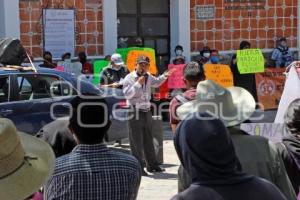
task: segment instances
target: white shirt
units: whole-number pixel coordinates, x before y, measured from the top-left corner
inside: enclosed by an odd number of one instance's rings
[[[168,78],[164,75],[162,75],[158,77],[155,77],[148,73],[148,77],[145,84],[143,86],[137,81],[139,77],[136,72],[137,71],[132,72],[126,76],[123,82],[123,92],[127,101],[127,105],[135,106],[138,109],[149,109],[151,106],[150,99],[151,101],[151,87],[158,87]]]

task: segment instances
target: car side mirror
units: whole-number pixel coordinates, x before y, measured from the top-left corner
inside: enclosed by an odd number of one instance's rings
[[[73,89],[71,84],[65,81],[56,81],[52,83],[50,87],[51,96],[53,97],[58,96],[72,96],[73,94]]]

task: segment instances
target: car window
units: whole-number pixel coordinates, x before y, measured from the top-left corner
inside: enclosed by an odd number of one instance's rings
[[[9,101],[9,78],[7,77],[0,77],[0,103],[7,102]]]
[[[76,95],[76,91],[71,87],[73,86],[69,86],[70,90],[72,90],[71,92],[67,93],[66,88],[67,88],[64,83],[59,77],[55,76],[48,75],[34,74],[26,74],[22,75],[18,75],[17,81],[18,79],[19,96],[19,100],[26,100],[39,99],[50,98],[56,96],[67,96],[71,93],[72,95]],[[53,91],[53,87],[58,89],[53,92]]]

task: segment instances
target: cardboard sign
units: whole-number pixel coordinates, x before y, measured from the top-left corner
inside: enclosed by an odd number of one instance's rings
[[[148,57],[149,57],[150,61],[150,65],[149,72],[154,75],[158,74],[157,73],[157,69],[155,59],[155,55],[149,51],[139,50],[132,50],[128,53],[126,63],[127,67],[130,72],[135,70],[137,59],[140,55],[144,55]]]
[[[274,109],[278,108],[279,102],[282,95],[285,82],[285,74],[284,76],[285,69],[281,68],[275,69],[277,68],[266,68],[264,73],[261,73],[255,74],[257,95],[259,103],[263,105],[263,109],[265,110],[270,109]]]
[[[169,63],[168,68],[169,70],[176,69],[173,73],[168,79],[168,88],[171,89],[179,89],[184,88],[186,87],[184,82],[183,79],[183,71],[185,64],[178,65],[170,64]]]
[[[284,116],[287,109],[290,103],[296,99],[300,98],[300,74],[297,73],[297,68],[296,70],[295,66],[292,66],[288,74],[287,80],[286,80],[283,92],[282,97],[279,104],[277,114],[275,120],[276,123],[284,123]]]
[[[241,129],[251,135],[255,135],[262,136],[269,139],[271,141],[277,143],[277,142],[281,142],[282,138],[283,137],[288,135],[290,133],[285,129],[283,124],[275,123],[242,123],[240,127]]]
[[[228,65],[216,64],[205,64],[204,66],[204,70],[206,78],[206,80],[212,80],[223,87],[231,87],[234,85],[233,80],[233,76],[230,68]]]
[[[244,50],[238,50],[237,53],[237,63],[240,74],[257,73],[264,72],[264,57],[260,49],[246,49]]]
[[[131,48],[120,48],[116,49],[116,53],[119,53],[122,57],[123,60],[126,64],[128,53],[133,50],[143,51],[147,51],[151,53],[153,55],[155,63],[156,63],[155,56],[155,50],[151,48],[134,47],[133,47],[129,47]]]
[[[92,82],[93,82],[94,85],[99,85],[100,81],[100,75],[104,67],[105,68],[107,65],[108,67],[109,61],[103,60],[98,60],[94,62],[93,65],[94,76],[92,77],[94,77]]]

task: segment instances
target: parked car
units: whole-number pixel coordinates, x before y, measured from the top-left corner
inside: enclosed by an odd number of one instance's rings
[[[31,71],[7,70],[0,69],[0,116],[11,119],[19,130],[32,135],[36,134],[44,125],[52,121],[56,118],[69,115],[70,111],[70,102],[74,95],[87,94],[91,94],[104,97],[108,103],[108,112],[110,113],[112,124],[106,139],[109,141],[119,140],[128,137],[129,128],[125,117],[128,115],[128,110],[126,109],[124,96],[122,90],[110,88],[102,89],[98,88],[92,84],[82,79],[78,79],[67,73],[53,70],[50,69],[38,68],[37,72]]]

